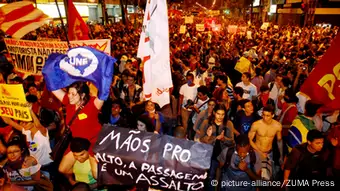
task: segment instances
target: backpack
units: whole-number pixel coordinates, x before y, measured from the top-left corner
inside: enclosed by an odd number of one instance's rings
[[[230,149],[229,147],[226,155],[226,158],[224,166],[225,169],[229,168],[230,164],[231,164],[231,160],[232,156],[235,151],[235,147],[230,147]],[[249,151],[250,163],[252,169],[255,165],[256,161],[256,157],[255,153],[252,149],[250,150]]]

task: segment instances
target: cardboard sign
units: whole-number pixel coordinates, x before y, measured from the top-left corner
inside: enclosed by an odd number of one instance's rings
[[[11,118],[24,121],[31,121],[32,119],[29,108],[26,104],[26,99],[24,91],[23,86],[22,84],[12,84],[14,85],[6,84],[0,84],[0,116],[8,117]]]
[[[196,30],[201,32],[205,31],[205,27],[204,24],[196,24]]]
[[[183,34],[186,32],[186,26],[185,25],[181,25],[180,28],[180,32],[178,33]]]
[[[219,24],[215,25],[213,28],[212,26],[212,31],[213,31],[217,32],[221,30],[221,24]]]
[[[237,33],[238,26],[236,25],[229,25],[228,28],[228,33],[235,34]]]
[[[189,16],[185,17],[185,24],[192,24],[194,19],[194,16]]]
[[[240,32],[246,32],[247,31],[247,27],[243,26],[245,27],[239,27]]]
[[[140,187],[150,187],[169,190],[204,190],[204,181],[208,176],[207,171],[210,167],[211,158],[213,149],[212,145],[205,144],[176,138],[166,135],[162,135],[123,128],[104,125],[94,148],[95,156],[98,162],[98,178],[97,180],[99,185],[110,185],[114,184],[125,185],[137,185]]]
[[[261,27],[262,30],[267,30],[268,26],[269,28],[270,23],[268,22],[264,22]]]
[[[5,42],[16,71],[25,75],[37,75],[41,76],[41,71],[48,57],[52,53],[60,53],[65,54],[68,49],[67,42],[55,41],[32,41],[11,39],[5,38]],[[71,47],[88,46],[102,51],[110,55],[111,53],[111,47],[109,39],[102,39],[100,40],[93,40],[75,41],[71,41]]]
[[[209,10],[208,14],[211,15],[216,16],[220,15],[220,11],[218,10]]]
[[[247,31],[247,39],[252,39],[252,31]]]

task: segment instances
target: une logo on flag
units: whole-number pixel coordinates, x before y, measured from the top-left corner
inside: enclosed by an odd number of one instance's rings
[[[76,48],[71,50],[70,50],[65,58],[60,61],[60,69],[61,69],[69,74],[73,76],[81,77],[85,77],[93,73],[97,68],[98,64],[98,60],[96,56],[89,50],[82,48]]]

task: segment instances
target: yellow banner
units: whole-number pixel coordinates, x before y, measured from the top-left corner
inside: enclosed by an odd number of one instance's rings
[[[32,119],[29,107],[25,104],[27,103],[24,91],[22,84],[15,85],[1,84],[0,85],[0,116],[8,117],[19,120],[26,121],[31,121]]]

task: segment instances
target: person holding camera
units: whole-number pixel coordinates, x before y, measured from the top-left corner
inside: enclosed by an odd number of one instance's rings
[[[194,100],[197,94],[197,88],[198,88],[194,82],[194,75],[190,72],[186,74],[187,83],[181,86],[180,91],[179,103],[178,112],[178,116],[181,116],[182,120],[181,118],[182,125],[185,129],[186,131],[187,127],[190,113],[191,113],[192,109],[189,108],[194,105],[193,99]]]

